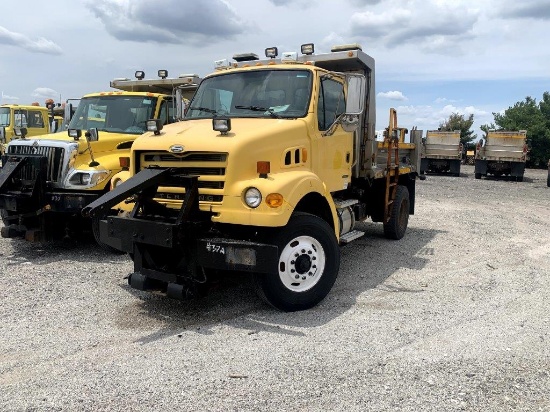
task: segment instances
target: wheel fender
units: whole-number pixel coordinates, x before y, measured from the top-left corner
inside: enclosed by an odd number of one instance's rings
[[[220,222],[234,223],[238,221],[242,224],[257,226],[281,227],[286,225],[299,202],[308,194],[317,193],[326,199],[331,210],[334,227],[338,227],[336,210],[324,183],[314,173],[301,171],[286,172],[269,174],[268,178],[258,178],[236,182],[232,187],[227,189],[223,207],[212,206],[212,212],[220,213],[212,220]],[[260,190],[264,200],[260,206],[253,211],[245,206],[242,200],[243,194],[248,187],[254,187]],[[283,207],[271,208],[265,204],[265,197],[271,193],[280,193],[284,198]]]

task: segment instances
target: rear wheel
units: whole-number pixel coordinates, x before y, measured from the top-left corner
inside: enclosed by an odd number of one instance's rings
[[[295,311],[309,309],[323,300],[331,289],[338,275],[340,260],[340,252],[337,240],[333,230],[324,220],[313,215],[302,213],[296,213],[276,237],[275,242],[279,249],[279,256],[277,274],[256,274],[254,278],[257,292],[269,304],[282,311]]]
[[[390,215],[389,221],[384,224],[384,233],[387,238],[397,240],[402,238],[405,234],[407,228],[409,216],[409,207],[410,203],[408,190],[405,186],[399,185],[397,188],[395,197]]]

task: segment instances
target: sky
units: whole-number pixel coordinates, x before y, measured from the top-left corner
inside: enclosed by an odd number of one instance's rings
[[[229,59],[235,54],[249,52],[263,56],[265,47],[277,46],[280,51],[299,51],[301,44],[314,42],[316,53],[329,52],[332,45],[357,43],[376,61],[377,131],[387,126],[390,107],[397,108],[399,126],[429,130],[436,129],[451,113],[474,114],[474,133],[481,137],[480,126],[494,121],[493,113],[499,113],[530,96],[540,101],[544,91],[550,91],[550,53],[548,29],[550,22],[550,0],[316,0],[92,0],[58,0],[47,2],[35,0],[1,0],[0,5],[0,81],[1,103],[29,104],[36,101],[43,105],[46,98],[62,101],[89,93],[110,90],[108,81],[120,77],[133,78],[135,70],[144,70],[147,78],[155,77],[158,69],[167,69],[174,78],[183,73],[195,73],[202,77],[214,71],[214,60]]]

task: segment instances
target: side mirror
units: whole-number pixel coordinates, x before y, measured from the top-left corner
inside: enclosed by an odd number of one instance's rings
[[[99,140],[98,128],[90,128],[85,134],[86,138],[88,142],[95,142]]]
[[[24,139],[27,134],[27,128],[23,127],[19,128],[14,128],[14,132],[17,137]]]
[[[176,118],[177,120],[181,120],[183,119],[185,114],[185,110],[182,91],[179,87],[178,89],[176,89],[175,101],[176,107]]]
[[[346,75],[347,88],[346,107],[346,112],[341,119],[342,128],[347,132],[353,132],[359,127],[360,117],[364,110],[365,100],[365,76],[360,74],[351,73]]]
[[[0,143],[6,143],[6,138],[5,127],[3,126],[1,127],[0,128]]]
[[[346,115],[356,115],[358,116],[362,114],[364,109],[365,103],[365,92],[366,94],[365,85],[366,81],[365,76],[360,74],[351,73],[346,75],[347,87],[346,110]]]

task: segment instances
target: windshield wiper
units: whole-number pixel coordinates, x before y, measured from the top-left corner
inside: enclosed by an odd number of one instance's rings
[[[235,108],[238,109],[243,109],[255,111],[268,112],[272,117],[277,118],[282,118],[282,116],[275,112],[272,108],[268,108],[256,106],[248,106],[236,105]]]
[[[213,114],[217,114],[217,112],[216,110],[205,107],[189,107],[189,111],[193,110],[197,110],[202,111]]]

